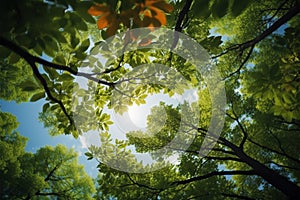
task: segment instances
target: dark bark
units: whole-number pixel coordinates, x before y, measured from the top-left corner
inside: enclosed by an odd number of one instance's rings
[[[105,85],[112,86],[116,84],[117,83],[113,83],[98,79],[92,76],[95,74],[90,74],[81,72],[77,72],[77,71],[72,69],[72,68],[67,66],[61,65],[47,61],[39,57],[34,56],[29,53],[25,50],[13,42],[1,36],[0,37],[0,45],[1,45],[11,50],[27,61],[29,64],[32,63],[38,63],[53,69],[66,71],[72,74],[72,75],[84,77],[95,82]],[[109,73],[105,71],[104,71],[103,73]]]
[[[178,185],[190,183],[196,181],[203,180],[214,176],[225,175],[255,175],[257,174],[256,171],[252,170],[245,171],[239,170],[235,170],[237,171],[215,171],[210,173],[204,174],[206,175],[199,176],[184,180],[180,181],[176,181],[171,184],[174,185]]]
[[[212,137],[218,138],[218,142],[230,148],[235,154],[235,155],[245,163],[251,167],[255,171],[255,175],[257,175],[261,177],[265,180],[270,184],[283,193],[289,198],[292,199],[300,199],[300,187],[299,187],[294,183],[292,181],[288,180],[288,178],[281,175],[277,172],[267,167],[262,163],[247,155],[243,150],[243,148],[236,145],[226,139],[222,137],[218,137],[213,133],[209,132]],[[208,132],[208,130],[202,128],[198,128],[199,132],[203,131]]]
[[[212,57],[212,59],[214,59],[223,55],[229,52],[234,50],[238,50],[242,52],[249,47],[254,48],[255,45],[270,35],[279,28],[286,23],[300,12],[300,4],[296,2],[295,6],[288,10],[289,11],[275,22],[268,28],[259,35],[253,39],[248,41],[241,44],[237,44],[232,46],[228,48],[224,51],[218,55]]]
[[[238,157],[255,170],[260,177],[261,177],[276,188],[282,192],[291,199],[300,199],[300,188],[294,183],[289,180],[285,177],[279,174],[275,171],[267,167],[263,164],[244,153],[244,151],[239,147],[235,145],[227,140],[223,138],[219,138],[224,144],[232,149]]]
[[[193,0],[186,0],[185,4],[181,11],[180,12],[176,22],[175,28],[174,37],[173,43],[171,49],[172,51],[176,46],[177,44],[179,39],[179,35],[178,32],[182,32],[183,27],[185,22],[183,21],[187,21],[187,19],[188,13],[191,7]]]
[[[44,64],[49,61],[46,61],[40,58],[33,56],[23,49],[17,45],[10,41],[0,36],[0,45],[1,45],[11,50],[17,54],[21,57],[28,63],[32,70],[34,75],[39,80],[43,87],[49,99],[58,104],[68,119],[70,123],[70,125],[74,125],[73,119],[72,118],[68,113],[66,109],[61,100],[55,98],[52,94],[49,87],[48,86],[46,81],[40,73],[36,65],[36,61],[37,62],[41,64]]]

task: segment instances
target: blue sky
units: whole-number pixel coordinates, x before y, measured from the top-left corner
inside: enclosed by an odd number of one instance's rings
[[[29,139],[26,146],[25,150],[29,152],[36,152],[36,150],[46,145],[55,146],[59,144],[63,144],[69,148],[74,148],[78,152],[79,156],[79,163],[84,165],[87,173],[93,177],[97,177],[97,171],[96,167],[98,163],[94,160],[87,160],[87,158],[84,154],[84,152],[87,152],[87,149],[83,148],[81,143],[79,139],[75,139],[71,135],[49,136],[47,129],[43,125],[38,119],[38,113],[41,112],[44,101],[42,100],[35,102],[30,102],[18,104],[14,102],[7,102],[0,100],[1,110],[4,112],[9,112],[15,115],[19,123],[18,132]]]
[[[69,148],[73,148],[79,153],[79,163],[84,165],[86,171],[91,177],[96,178],[98,173],[98,171],[96,167],[98,163],[94,160],[88,160],[84,153],[88,151],[86,148],[92,144],[96,145],[100,145],[100,139],[98,134],[92,134],[89,132],[85,134],[76,140],[72,135],[66,135],[52,136],[48,134],[48,130],[44,127],[43,123],[39,121],[38,116],[45,102],[43,99],[36,102],[27,102],[18,104],[13,101],[8,102],[6,101],[0,100],[0,104],[2,112],[9,112],[16,116],[19,123],[17,130],[20,134],[28,138],[27,145],[25,150],[29,152],[35,152],[40,148],[46,145],[55,146],[59,144],[63,144]],[[136,106],[132,106],[129,110],[129,113],[125,116],[119,116],[120,118],[108,111],[108,113],[112,115],[111,119],[116,123],[110,127],[110,133],[112,134],[112,138],[125,139],[125,135],[127,131],[134,130],[141,128],[145,128],[147,115],[150,114],[150,110],[153,106],[158,105],[160,101],[166,101],[176,106],[181,100],[174,97],[170,99],[165,94],[158,94],[147,97],[146,100],[147,104],[140,107]],[[150,158],[141,157],[147,160]]]

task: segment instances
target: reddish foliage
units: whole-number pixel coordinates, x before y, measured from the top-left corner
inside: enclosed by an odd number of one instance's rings
[[[109,5],[103,4],[98,4],[94,5],[89,8],[88,13],[93,16],[99,16],[97,24],[99,29],[107,28],[106,31],[107,35],[110,36],[114,35],[118,29],[121,23],[128,28],[132,28],[130,22],[132,18],[134,24],[139,27],[148,27],[152,30],[154,30],[154,27],[159,27],[162,25],[166,25],[167,22],[165,12],[171,12],[173,9],[172,5],[169,4],[163,0],[145,0],[142,3],[135,0],[132,9],[122,10],[118,15]],[[145,41],[143,44],[150,43]]]

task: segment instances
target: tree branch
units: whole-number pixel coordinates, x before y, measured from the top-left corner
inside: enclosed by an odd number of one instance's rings
[[[173,185],[178,185],[191,183],[191,182],[203,180],[214,176],[231,175],[257,175],[257,172],[253,170],[244,171],[242,170],[238,170],[234,171],[216,171],[203,175],[199,176],[184,180],[180,181],[175,181],[170,184]]]
[[[176,46],[178,42],[179,38],[179,36],[178,32],[182,32],[184,24],[184,21],[187,17],[189,11],[191,7],[193,0],[186,0],[184,7],[183,7],[178,16],[175,26],[174,38],[170,51],[171,52],[169,58],[168,57],[167,61],[171,61],[172,59],[172,51]]]
[[[236,194],[222,193],[221,194],[222,196],[229,197],[236,199],[249,200],[254,200],[256,199],[245,196]]]
[[[267,29],[261,34],[257,37],[249,41],[242,46],[241,50],[243,50],[254,45],[258,43],[271,34],[284,24],[287,22],[296,15],[300,12],[300,6],[297,2],[296,5],[293,7],[284,15],[275,22]]]
[[[296,3],[296,5],[290,9],[289,10],[289,11],[275,22],[267,29],[255,38],[244,43],[240,44],[236,44],[228,48],[224,51],[221,53],[217,55],[212,57],[212,59],[214,59],[223,55],[233,50],[237,50],[241,51],[241,52],[250,47],[253,47],[258,43],[264,39],[275,31],[280,27],[287,22],[296,15],[300,12],[300,7],[298,3]]]
[[[284,156],[293,161],[299,164],[300,164],[300,160],[289,155],[283,152],[281,152],[271,148],[258,143],[258,142],[255,141],[250,138],[248,138],[249,141],[257,146],[261,147],[262,148],[272,152],[278,154],[282,156]]]
[[[34,63],[38,63],[49,67],[57,70],[61,70],[66,71],[72,74],[72,75],[84,77],[95,82],[109,86],[114,85],[115,85],[115,83],[102,80],[93,77],[93,74],[90,74],[82,72],[78,72],[67,66],[62,65],[50,62],[39,57],[34,56],[29,53],[25,50],[9,40],[1,36],[0,37],[0,45],[1,45],[11,50],[27,61],[29,64],[29,62]]]
[[[53,176],[54,172],[58,169],[61,164],[62,163],[58,163],[49,173],[45,178],[44,180],[45,182],[50,181],[48,180],[52,177],[50,176]]]
[[[139,187],[141,187],[154,191],[161,191],[161,189],[154,188],[143,184],[137,182],[132,179],[129,174],[126,173],[127,176],[131,182],[135,185]]]
[[[186,0],[185,4],[181,11],[180,12],[176,22],[175,29],[175,31],[181,32],[183,28],[183,24],[184,26],[183,22],[190,9],[191,5],[193,1],[194,0]]]
[[[239,67],[238,68],[238,69],[228,75],[228,76],[224,78],[225,80],[230,77],[237,73],[241,72],[240,71],[250,58],[251,55],[254,49],[254,46],[256,45],[252,45],[249,51],[246,56],[243,60]]]
[[[238,117],[238,116],[234,110],[233,105],[233,101],[231,101],[231,109],[234,116],[229,115],[231,114],[226,113],[226,115],[230,117],[232,119],[236,121],[243,134],[243,137],[241,142],[239,146],[240,148],[244,148],[243,147],[248,137],[248,134],[244,127],[241,123]]]
[[[288,9],[283,9],[283,6],[290,0],[285,0],[279,7],[275,9],[269,8],[263,10],[263,12],[268,11],[275,11],[275,12],[272,16],[267,19],[266,20],[264,24],[266,24],[272,21],[281,10],[286,10]],[[267,16],[270,16],[270,13],[268,13]]]
[[[273,164],[281,168],[284,168],[292,170],[300,171],[300,168],[293,167],[280,164],[273,161],[270,161],[265,164]]]
[[[238,158],[234,157],[224,157],[210,156],[206,156],[203,158],[216,160],[227,161],[233,161],[240,162],[244,162],[244,161]]]
[[[69,114],[67,112],[65,107],[62,102],[54,97],[51,92],[48,86],[46,81],[40,73],[35,63],[36,63],[37,58],[40,61],[45,61],[42,59],[40,59],[34,56],[33,56],[23,49],[12,42],[0,36],[0,45],[2,45],[5,47],[10,49],[14,52],[20,56],[28,63],[37,79],[39,80],[43,87],[49,99],[58,104],[61,108],[63,112],[66,116],[68,119],[70,123],[70,125],[73,125],[74,124],[73,120]]]
[[[261,177],[265,180],[283,193],[287,196],[292,199],[296,199],[300,198],[300,187],[296,184],[288,179],[288,178],[282,175],[281,175],[274,170],[269,168],[262,163],[248,155],[244,152],[242,148],[229,141],[225,138],[219,136],[219,140],[225,145],[230,148],[232,149],[236,156],[246,163],[248,165],[254,169],[257,175]],[[218,138],[215,134],[210,132],[209,134],[213,137],[214,137]],[[201,132],[202,131],[206,129],[200,128]],[[250,138],[247,139],[250,141]]]
[[[60,70],[66,71],[76,76],[81,76],[98,83],[110,86],[115,85],[115,83],[111,83],[103,80],[100,80],[94,77],[93,78],[91,74],[84,73],[82,72],[78,72],[69,67],[53,63],[32,55],[25,50],[9,40],[1,36],[0,37],[0,45],[1,45],[11,50],[17,54],[21,57],[28,63],[32,70],[35,77],[39,80],[43,87],[49,99],[58,104],[62,110],[64,114],[68,119],[70,126],[74,125],[74,122],[72,118],[68,113],[66,109],[61,100],[58,99],[53,96],[48,86],[46,81],[40,73],[36,65],[36,63],[38,63],[55,69]]]
[[[56,99],[52,94],[48,86],[46,81],[43,77],[39,72],[38,69],[33,61],[27,60],[27,61],[31,67],[34,74],[43,86],[46,93],[49,99],[58,104],[67,118],[68,118],[70,125],[70,126],[74,125],[74,122],[72,118],[68,113],[66,110],[66,109],[61,100]]]

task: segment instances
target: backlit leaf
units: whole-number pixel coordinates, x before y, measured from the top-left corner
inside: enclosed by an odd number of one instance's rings
[[[45,92],[42,92],[35,94],[31,97],[30,101],[33,102],[37,101],[45,97]]]

